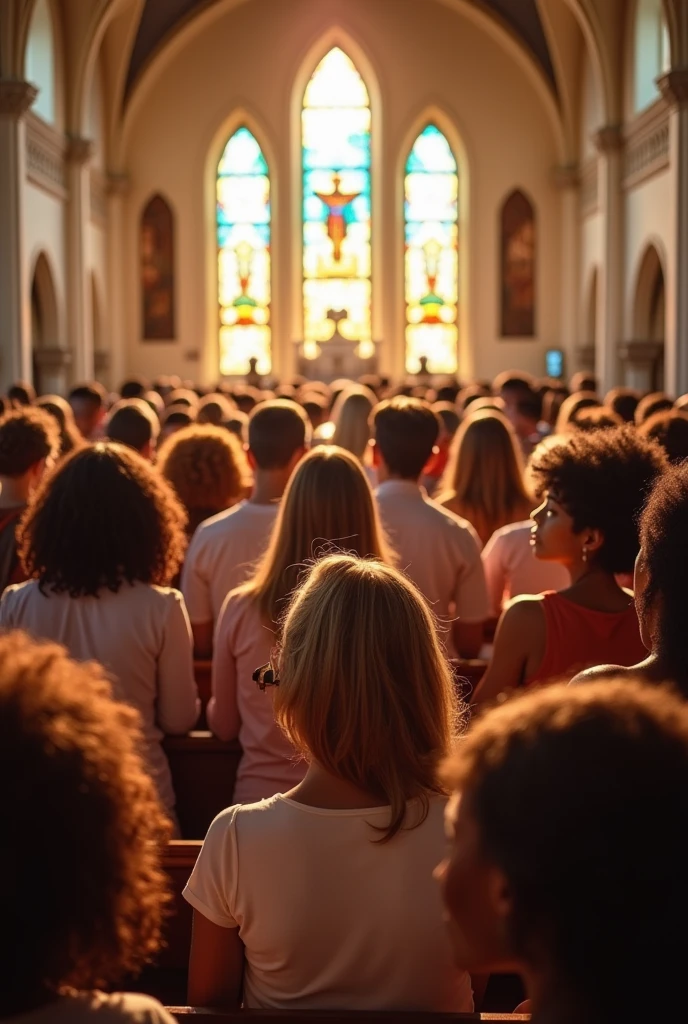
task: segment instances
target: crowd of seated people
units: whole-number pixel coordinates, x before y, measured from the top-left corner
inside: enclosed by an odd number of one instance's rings
[[[688,663],[683,647],[688,483],[687,403],[619,387],[602,398],[588,375],[564,384],[509,370],[492,382],[359,380],[222,384],[213,392],[173,378],[127,380],[114,396],[95,381],[77,385],[65,399],[18,384],[7,393],[0,425],[0,727],[19,765],[33,757],[29,786],[55,771],[52,816],[63,815],[72,857],[63,901],[19,929],[29,961],[4,994],[5,1017],[33,1013],[163,1019],[158,1004],[98,994],[150,957],[159,944],[163,893],[158,857],[167,837],[181,835],[164,737],[189,733],[201,715],[193,658],[213,659],[207,725],[219,740],[242,748],[231,805],[214,820],[184,893],[195,912],[188,985],[191,1003],[231,1008],[463,1011],[473,1008],[472,975],[512,970],[522,975],[536,1020],[614,1022],[618,1010],[676,1009],[677,977],[630,997],[634,960],[658,974],[678,970],[686,943],[670,944],[671,899],[658,882],[662,843],[672,864],[688,852],[684,787],[688,777]],[[79,878],[82,792],[98,869]],[[663,791],[642,828],[653,832],[634,848],[631,831],[650,788]],[[478,657],[485,672],[467,704],[458,677]],[[98,885],[100,930],[68,905],[83,906]],[[630,918],[637,887],[643,888],[635,937]],[[18,856],[9,837],[1,843],[11,873]],[[21,915],[15,892],[7,894],[7,921]],[[40,849],[22,872],[43,872]],[[20,786],[9,802],[21,827]],[[121,862],[130,855],[133,874],[123,883]],[[444,817],[453,843],[444,861]],[[688,911],[681,881],[674,906]],[[664,743],[667,756],[642,771]],[[102,739],[117,721],[118,739]],[[604,948],[616,945],[603,971]]]

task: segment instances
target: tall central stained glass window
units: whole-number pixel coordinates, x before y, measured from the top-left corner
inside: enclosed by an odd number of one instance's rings
[[[458,195],[459,185],[457,161],[446,138],[436,125],[430,123],[418,136],[407,159],[405,179],[405,286],[406,308],[406,367],[408,372],[417,373],[421,357],[427,358],[427,369],[432,373],[455,373],[457,369],[458,321]]]
[[[247,127],[242,126],[229,138],[219,163],[217,177],[217,228],[220,371],[221,375],[243,375],[248,371],[250,358],[256,359],[256,371],[262,375],[271,372],[271,338],[270,315],[271,287],[270,233],[271,225],[270,196],[270,180],[267,162],[255,137]]]
[[[371,114],[369,94],[363,79],[350,58],[336,46],[321,60],[306,89],[302,113],[303,199],[303,278],[304,348],[306,355],[316,355],[318,343],[331,339],[337,325],[342,336],[358,344],[358,352],[364,358],[372,353],[371,300]]]

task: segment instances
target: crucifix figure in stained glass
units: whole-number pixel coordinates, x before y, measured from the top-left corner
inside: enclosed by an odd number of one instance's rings
[[[332,339],[334,326],[328,315],[329,309],[346,310],[348,316],[337,325],[342,337],[358,345],[360,355],[372,348],[371,297],[371,112],[367,88],[354,64],[341,48],[334,46],[319,63],[306,89],[302,113],[303,195],[303,277],[304,349],[312,352],[318,344]]]

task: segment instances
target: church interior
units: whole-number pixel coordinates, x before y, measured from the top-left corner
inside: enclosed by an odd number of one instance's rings
[[[688,390],[688,5],[682,0],[4,0],[0,6],[0,375],[3,391],[15,379],[32,380],[39,391],[65,394],[75,382],[95,378],[111,389],[128,374],[172,374],[207,385],[244,376],[251,360],[262,377],[285,380],[297,373],[324,380],[376,371],[397,380],[420,372],[484,380],[511,366],[538,375],[569,376],[578,369],[595,373],[603,390],[616,384],[680,394]]]

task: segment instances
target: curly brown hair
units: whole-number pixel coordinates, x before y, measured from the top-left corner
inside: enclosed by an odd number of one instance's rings
[[[237,437],[224,428],[208,424],[197,424],[181,429],[169,437],[160,451],[158,469],[174,488],[189,515],[190,522],[215,514],[235,504],[244,494],[251,481],[250,469],[243,449]]]
[[[630,573],[639,548],[639,531],[638,520],[645,501],[655,482],[668,466],[665,453],[656,442],[640,436],[631,425],[624,425],[591,432],[577,431],[565,439],[540,445],[533,454],[529,468],[536,494],[550,492],[561,503],[573,520],[573,530],[578,533],[587,528],[596,528],[602,531],[604,542],[597,556],[601,568],[610,573]]]
[[[66,988],[89,989],[109,985],[140,969],[159,948],[168,895],[160,858],[172,830],[138,752],[142,742],[137,711],[114,700],[103,669],[95,663],[76,663],[55,643],[36,643],[18,631],[0,638],[0,789],[3,812],[0,869],[10,883],[1,887],[0,915],[12,945],[13,969],[4,972],[0,995],[0,1013],[4,1016],[21,1011],[42,994],[56,994]]]
[[[23,476],[30,468],[44,459],[56,458],[60,451],[60,438],[59,429],[55,420],[49,413],[41,409],[30,407],[23,407],[9,412],[0,419],[0,476],[15,478]]]
[[[184,511],[168,483],[136,452],[116,443],[97,443],[73,452],[40,486],[32,497],[17,530],[18,551],[27,576],[39,578],[41,589],[68,593],[73,597],[96,595],[104,586],[116,593],[124,582],[168,585],[179,569],[186,547]]]

